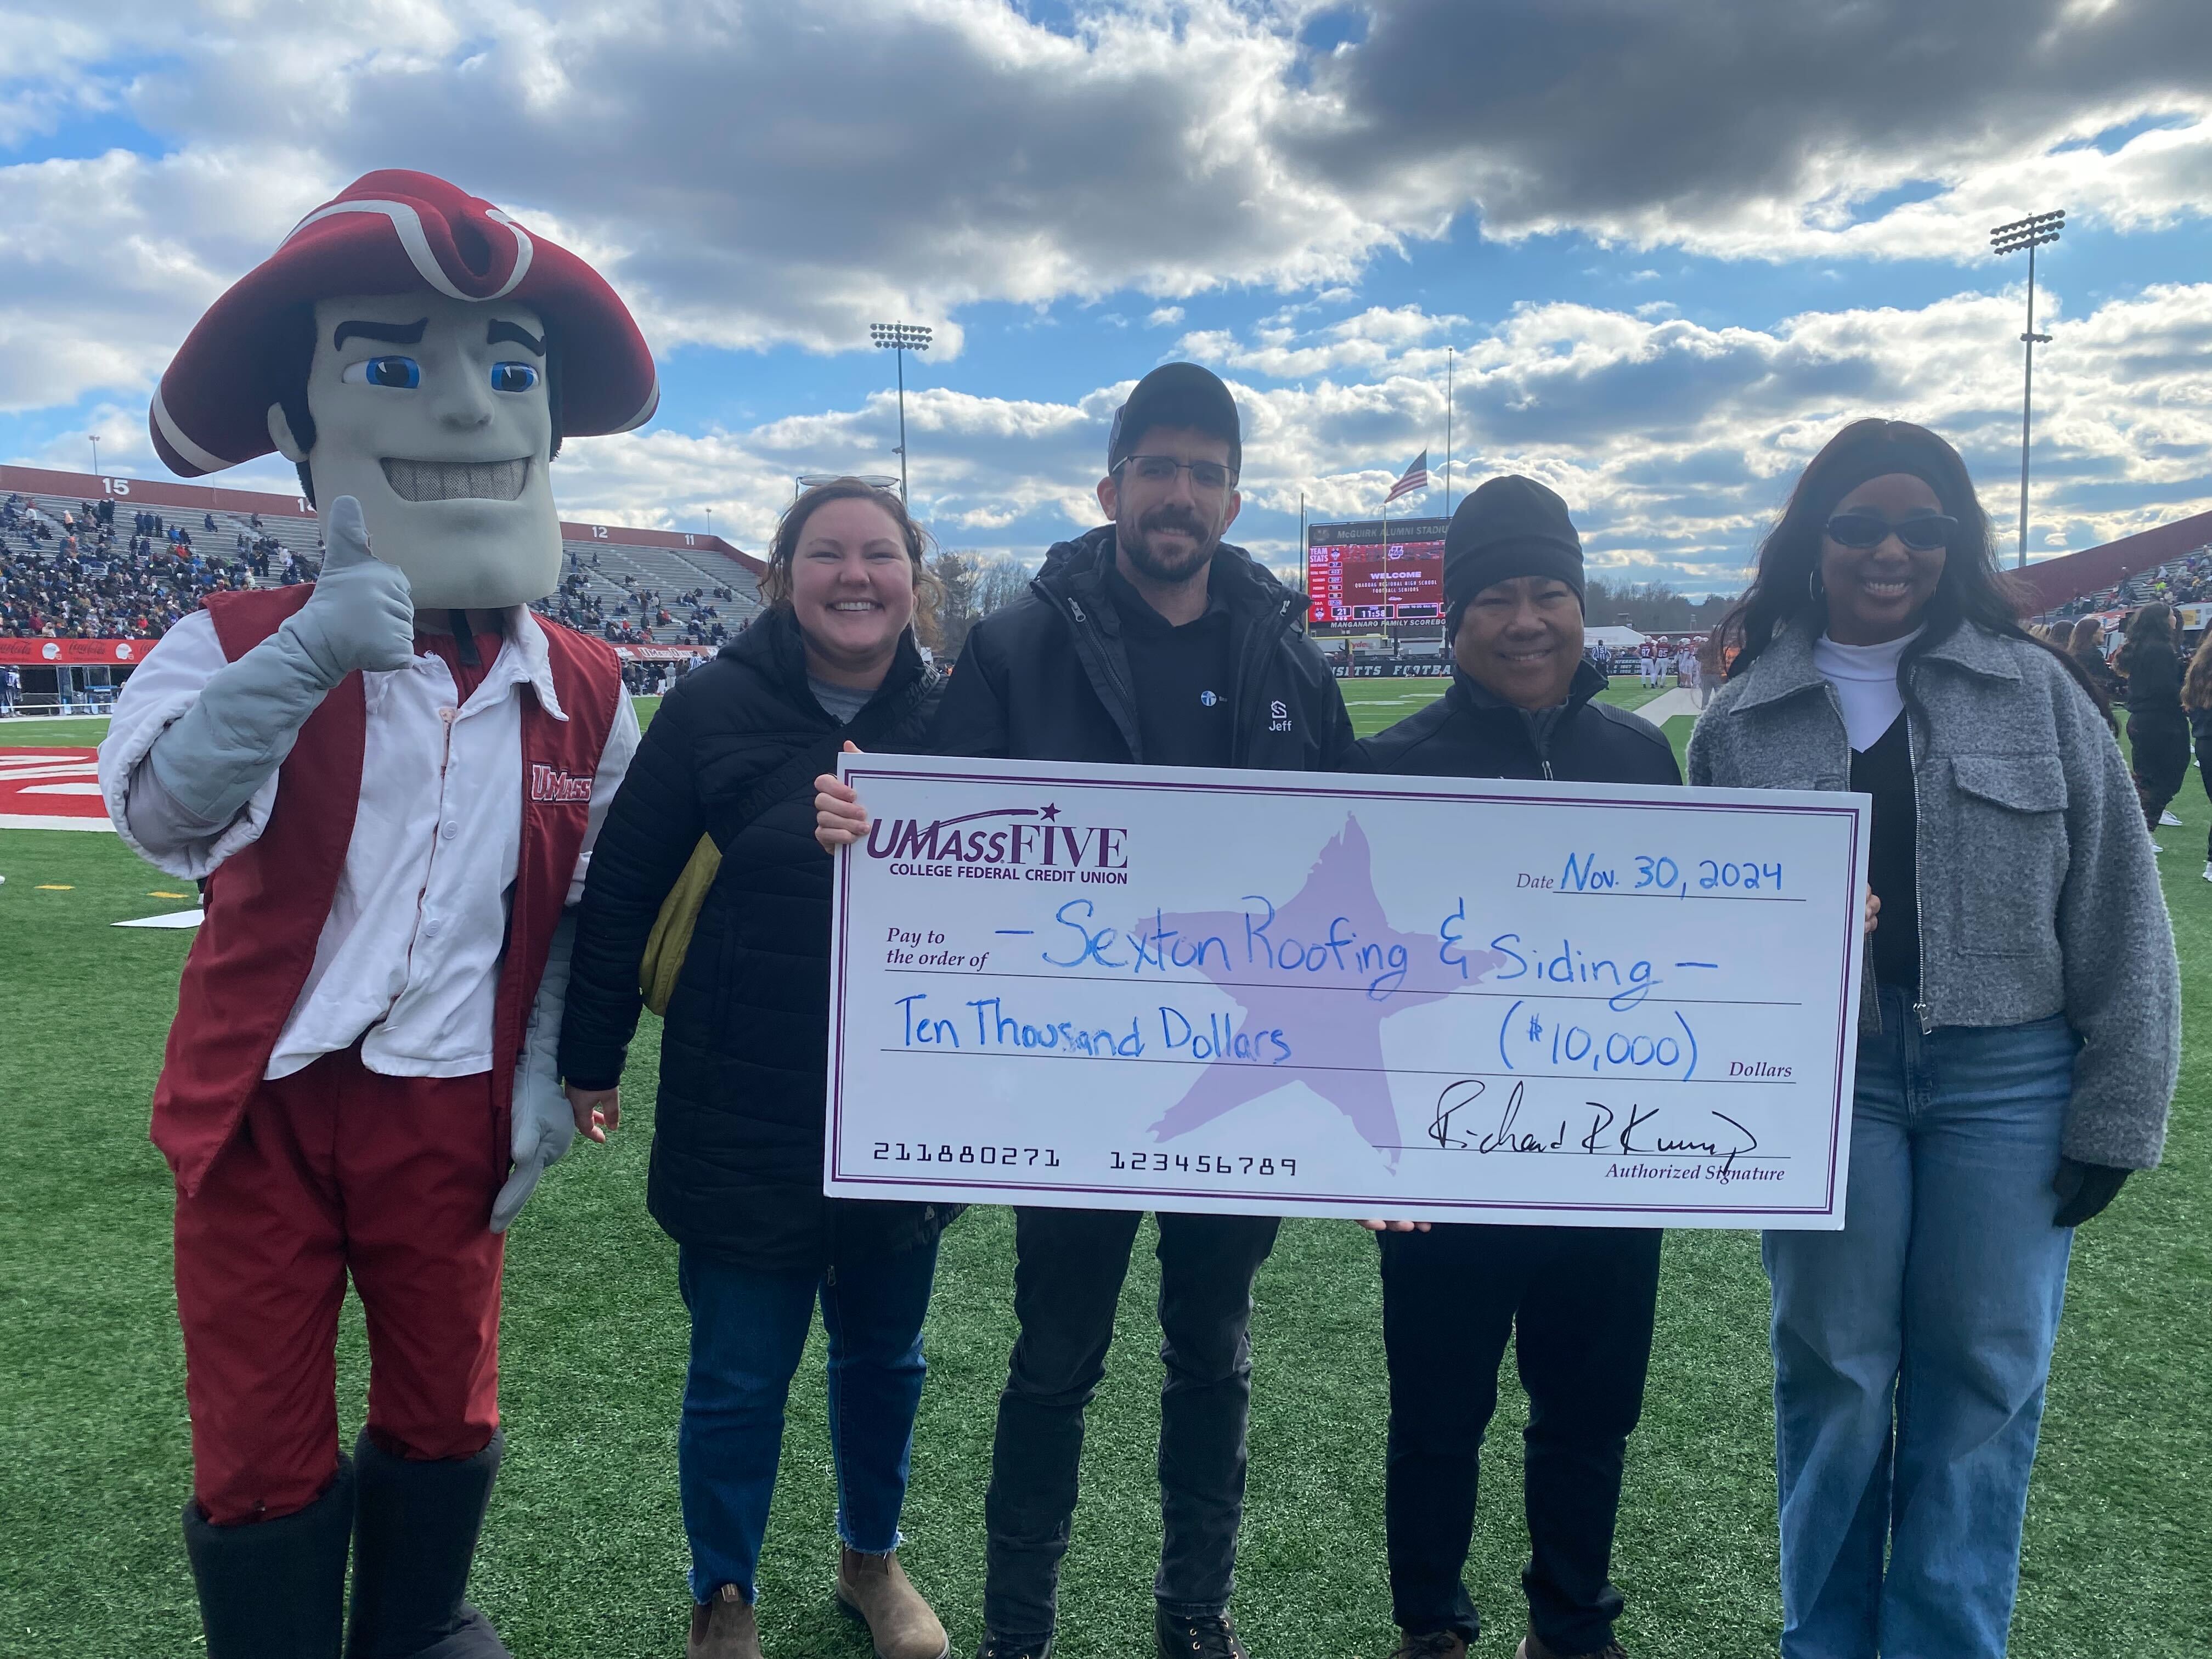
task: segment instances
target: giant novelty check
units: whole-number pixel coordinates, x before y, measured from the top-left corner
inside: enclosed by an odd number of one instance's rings
[[[849,755],[840,764],[874,819],[868,838],[837,858],[824,1191],[835,1196],[1183,1211],[1577,1224],[1838,1228],[1843,1224],[1869,821],[1864,796],[1267,773]]]

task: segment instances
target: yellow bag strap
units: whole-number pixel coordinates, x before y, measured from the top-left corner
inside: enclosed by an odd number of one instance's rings
[[[703,836],[660,908],[640,963],[640,986],[648,1008],[663,1016],[678,979],[702,907],[719,871],[722,855],[710,837]],[[842,744],[848,737],[866,749],[876,740],[878,731],[895,726],[903,706],[903,699],[872,703],[841,729],[799,749],[750,787],[732,812],[729,836],[732,841],[767,811],[819,775],[834,772]],[[935,684],[934,673],[925,671],[923,688]]]
[[[710,836],[702,836],[661,907],[647,939],[640,966],[640,986],[647,1006],[656,1014],[664,1016],[684,963],[700,911],[719,870],[722,855]]]

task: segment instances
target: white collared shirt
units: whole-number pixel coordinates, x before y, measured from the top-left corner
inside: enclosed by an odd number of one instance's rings
[[[264,1075],[280,1079],[361,1039],[364,1065],[390,1076],[457,1077],[490,1070],[498,973],[519,858],[524,792],[521,688],[527,684],[548,714],[565,720],[550,672],[544,633],[537,617],[520,606],[507,613],[507,635],[490,671],[464,703],[446,662],[434,654],[417,655],[407,669],[363,675],[367,716],[361,797],[342,873],[307,980],[278,1036]],[[232,823],[210,836],[184,830],[152,841],[143,809],[135,825],[126,805],[142,761],[162,730],[190,708],[206,683],[228,665],[210,615],[201,611],[173,627],[145,657],[118,697],[98,769],[111,817],[125,841],[161,870],[189,880],[204,877],[264,832],[278,784],[272,774]],[[639,743],[639,728],[628,696],[622,696],[592,787],[586,835],[566,902],[578,901],[599,825]]]

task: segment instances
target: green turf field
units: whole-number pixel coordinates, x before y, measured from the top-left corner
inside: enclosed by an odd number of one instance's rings
[[[0,1158],[0,1655],[125,1659],[192,1653],[199,1636],[176,1519],[188,1486],[188,1441],[168,1266],[169,1179],[144,1127],[186,934],[111,928],[112,921],[179,908],[180,884],[141,864],[106,834],[0,830],[0,1077],[8,1084]],[[476,1593],[524,1659],[675,1659],[686,1616],[672,1449],[685,1338],[670,1246],[642,1210],[657,1024],[649,1018],[625,1087],[629,1115],[611,1149],[581,1146],[550,1174],[511,1237],[501,1379],[510,1450],[477,1571]],[[2192,778],[2163,862],[2185,965],[2191,1035],[2166,1164],[2081,1235],[2031,1512],[2014,1652],[2027,1659],[2173,1658],[2203,1650],[2201,1587],[2212,1553],[2199,1498],[2212,1481],[2212,1423],[2201,1407],[2212,1361],[2212,1147],[2208,1147],[2204,1002],[2212,991],[2212,886],[2198,878],[2208,805]],[[1292,1221],[1259,1285],[1250,1490],[1237,1613],[1259,1659],[1385,1655],[1393,1638],[1382,1576],[1381,1474],[1385,1401],[1373,1243],[1350,1224]],[[1764,1283],[1749,1234],[1671,1234],[1647,1413],[1632,1448],[1614,1575],[1629,1601],[1621,1635],[1638,1659],[1738,1659],[1773,1651],[1778,1622]],[[982,1494],[995,1396],[1012,1336],[1009,1216],[978,1211],[947,1237],[929,1336],[931,1374],[917,1440],[905,1559],[968,1653],[979,1633]],[[1150,1579],[1158,1549],[1156,1277],[1141,1243],[1105,1388],[1093,1412],[1058,1652],[1073,1659],[1149,1654]],[[830,1597],[836,1551],[818,1345],[796,1388],[761,1604],[769,1659],[867,1653]],[[1519,1634],[1519,1435],[1526,1413],[1508,1370],[1468,1582],[1491,1626],[1476,1651],[1503,1659]],[[1363,732],[1403,716],[1440,687],[1387,680],[1347,686]],[[349,1305],[341,1376],[348,1435],[360,1420],[365,1376],[358,1310]],[[105,722],[57,726],[0,723],[0,744],[96,741]]]

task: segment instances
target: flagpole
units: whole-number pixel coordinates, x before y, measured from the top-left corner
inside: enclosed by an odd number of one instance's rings
[[[1453,407],[1452,382],[1454,349],[1448,346],[1447,362],[1447,459],[1444,477],[1445,492],[1444,515],[1448,520],[1452,514],[1451,485],[1454,453],[1453,446]]]
[[[1301,568],[1304,574],[1304,585],[1306,599],[1305,611],[1302,621],[1302,633],[1310,638],[1313,596],[1310,586],[1311,573],[1305,495],[1302,489],[1300,494],[1300,550]]]

